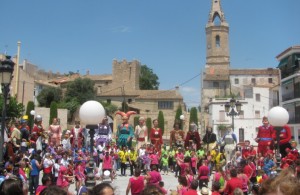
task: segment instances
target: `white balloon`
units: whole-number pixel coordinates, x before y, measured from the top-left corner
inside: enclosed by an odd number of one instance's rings
[[[272,126],[278,127],[281,127],[287,124],[289,120],[289,114],[285,108],[278,106],[274,107],[269,110],[268,118],[269,122]]]
[[[31,115],[35,115],[35,110],[31,110],[30,113]]]
[[[88,125],[95,125],[101,122],[105,116],[105,111],[103,107],[99,102],[91,100],[86,102],[80,107],[79,114],[80,120],[84,123]]]
[[[184,115],[180,115],[180,119],[183,120],[185,119],[185,116]]]

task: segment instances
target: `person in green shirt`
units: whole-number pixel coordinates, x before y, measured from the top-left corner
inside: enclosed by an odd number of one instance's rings
[[[203,157],[205,153],[205,151],[201,145],[200,148],[197,152],[198,159],[199,158],[203,158]]]
[[[168,174],[168,166],[169,162],[168,155],[166,154],[164,154],[161,159],[162,165],[163,174],[169,175]]]

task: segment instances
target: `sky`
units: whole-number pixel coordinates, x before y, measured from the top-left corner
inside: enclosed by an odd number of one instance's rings
[[[160,85],[159,89],[164,90],[174,89],[178,86],[188,107],[200,105],[200,89],[201,73],[204,69],[206,61],[206,48],[205,25],[207,24],[212,0],[73,0],[25,0],[1,0],[0,53],[6,53],[13,56],[17,54],[17,42],[21,41],[20,61],[26,59],[40,68],[48,71],[64,73],[77,72],[85,75],[88,69],[91,74],[112,74],[112,62],[115,58],[120,61],[125,59],[128,61],[137,60],[151,68],[159,78]],[[300,0],[221,0],[222,9],[230,28],[229,40],[231,68],[260,68],[277,67],[278,63],[276,56],[289,47],[300,44],[300,14],[299,10]]]

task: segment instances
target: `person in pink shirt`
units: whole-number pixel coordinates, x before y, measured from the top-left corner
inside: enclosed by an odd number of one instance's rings
[[[142,191],[144,188],[144,183],[145,177],[140,175],[141,174],[141,170],[137,168],[136,167],[134,174],[134,176],[130,178],[128,183],[126,191],[126,195],[128,195],[131,190],[131,195],[139,195]]]
[[[157,153],[155,152],[151,154],[149,155],[151,156],[149,156],[151,160],[150,169],[151,167],[151,170],[154,165],[158,166],[159,164],[159,157]]]
[[[162,178],[159,172],[158,173],[158,169],[156,165],[153,165],[152,170],[153,171],[148,172],[146,178],[148,180],[148,184],[149,184],[153,185],[158,186],[159,182],[163,179]]]
[[[66,167],[62,165],[61,167],[60,165],[59,174],[57,180],[57,181],[56,185],[61,188],[67,192],[68,192],[69,185],[69,181],[73,179],[73,176],[69,176],[67,172],[67,168]]]
[[[84,167],[80,158],[78,159],[76,159],[74,160],[76,164],[75,167],[75,174],[76,186],[76,190],[78,190],[83,184],[85,180],[85,176],[84,171],[85,167]]]
[[[113,182],[113,176],[112,171],[113,163],[113,159],[111,155],[109,155],[109,151],[106,151],[105,154],[106,155],[102,157],[103,162],[102,163],[102,172],[101,181],[103,181],[104,176],[107,171],[109,172],[109,175],[111,179],[112,184]]]
[[[184,155],[181,148],[180,149],[179,147],[178,152],[179,153],[175,154],[175,158],[177,163],[175,169],[175,177],[179,176],[178,175],[178,172],[180,172],[180,164],[184,162]]]
[[[191,169],[194,175],[196,175],[197,163],[198,159],[196,154],[195,151],[192,151],[191,160]]]

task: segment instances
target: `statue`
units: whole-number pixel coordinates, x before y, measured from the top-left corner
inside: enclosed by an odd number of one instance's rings
[[[112,137],[112,130],[109,124],[108,125],[108,120],[107,116],[105,116],[102,121],[103,122],[98,125],[99,126],[97,130],[96,129],[95,138],[95,143],[98,145],[103,144],[104,146],[104,147],[109,145],[111,141]]]
[[[150,136],[151,143],[155,146],[156,151],[160,151],[161,149],[161,145],[163,144],[162,135],[163,134],[161,129],[158,126],[158,120],[156,119],[154,119],[153,122],[154,127],[151,129]]]
[[[190,147],[194,145],[195,143],[196,147],[197,148],[193,148],[197,150],[196,151],[200,149],[201,141],[200,136],[199,134],[197,125],[193,122],[190,125],[190,129],[187,134],[186,136],[185,143],[185,148],[188,147]]]
[[[52,142],[54,146],[58,146],[59,145],[61,141],[61,137],[62,133],[61,127],[58,122],[57,118],[53,118],[53,121],[51,125],[50,125],[48,130],[49,130],[50,137],[49,142],[50,143]]]
[[[70,136],[70,142],[73,148],[75,148],[77,146],[78,149],[82,148],[84,141],[84,136],[83,134],[84,130],[85,129],[80,126],[80,121],[76,120],[78,121],[75,121],[75,126],[71,129]]]
[[[133,111],[129,111],[126,113],[119,111],[115,113],[117,114],[115,115],[121,115],[122,117],[122,124],[118,125],[116,135],[117,144],[119,148],[126,146],[130,148],[131,148],[132,142],[133,136],[134,138],[134,133],[133,126],[128,123],[129,118],[132,114],[136,114],[137,113]]]
[[[232,161],[231,160],[233,157],[235,153],[236,146],[237,140],[236,136],[233,131],[231,127],[224,136],[222,140],[222,144],[224,144],[225,145],[224,150],[225,150],[226,162]]]
[[[180,124],[179,122],[175,122],[173,127],[175,128],[170,132],[170,147],[174,146],[173,145],[177,147],[183,147],[184,145],[184,131],[180,129]]]
[[[139,123],[135,128],[135,135],[137,143],[136,147],[136,151],[137,150],[142,146],[147,143],[148,139],[148,129],[146,125],[145,126],[145,121],[144,117],[140,117],[139,119]]]

